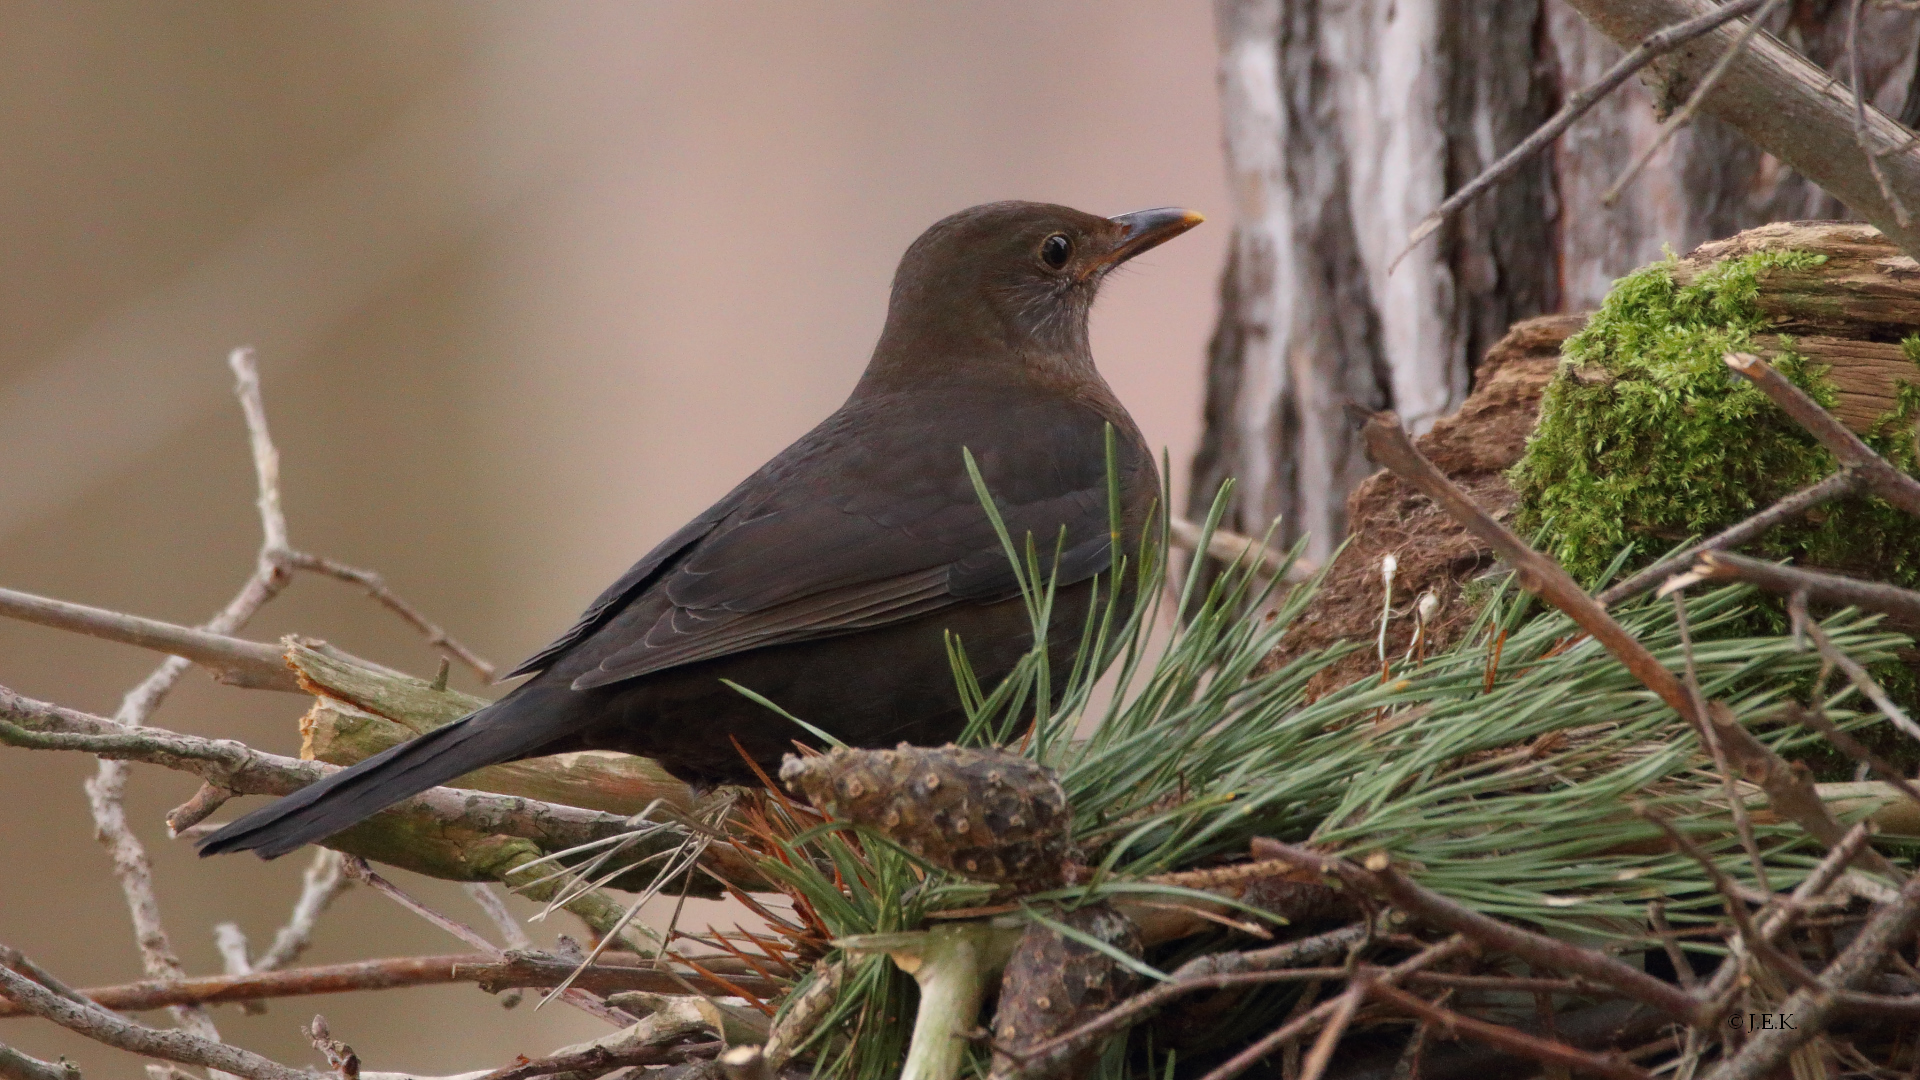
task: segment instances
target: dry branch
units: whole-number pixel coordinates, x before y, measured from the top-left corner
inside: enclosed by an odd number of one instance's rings
[[[284,1066],[254,1053],[182,1030],[161,1030],[134,1023],[99,1008],[70,1001],[7,968],[0,968],[0,994],[11,999],[25,1010],[99,1042],[148,1057],[211,1068],[255,1080],[314,1080],[313,1074]]]
[[[1703,109],[1737,129],[1761,149],[1820,186],[1882,230],[1910,255],[1920,253],[1920,229],[1902,222],[1883,194],[1855,137],[1855,98],[1845,85],[1768,35],[1758,35],[1732,59],[1718,87],[1704,97]],[[1568,0],[1570,6],[1623,48],[1630,49],[1661,29],[1720,10],[1708,0]],[[1920,156],[1912,151],[1910,132],[1878,109],[1864,107],[1866,138],[1876,148],[1890,188],[1909,202],[1920,198]],[[1739,31],[1724,26],[1665,56],[1658,68],[1667,96],[1678,97],[1702,80],[1733,44]]]
[[[7,589],[0,587],[0,615],[182,657],[208,669],[218,681],[240,687],[301,692],[298,682],[287,668],[277,647],[226,635]]]
[[[1729,353],[1724,358],[1727,366],[1751,382],[1821,443],[1844,465],[1858,469],[1863,484],[1874,493],[1909,513],[1920,518],[1920,481],[1902,472],[1870,448],[1850,429],[1764,360],[1748,353]]]
[[[0,1043],[0,1078],[7,1080],[81,1080],[81,1071],[78,1066],[64,1059],[57,1063],[47,1062],[33,1057]]]
[[[596,1047],[571,1053],[530,1061],[482,1075],[478,1080],[531,1080],[538,1077],[559,1076],[586,1078],[595,1077],[626,1067],[673,1064],[691,1060],[713,1058],[723,1046],[719,1041],[670,1046],[644,1046],[615,1050]]]
[[[1897,705],[1864,667],[1840,650],[1809,615],[1806,608],[1807,596],[1805,592],[1794,592],[1790,598],[1788,606],[1796,633],[1811,637],[1824,661],[1841,669],[1860,692],[1866,697],[1900,730],[1916,740],[1920,740],[1920,727]]]
[[[511,841],[527,839],[548,850],[559,850],[625,833],[631,824],[623,817],[528,799],[437,787],[330,839],[327,846],[432,876],[459,881],[498,880],[508,857],[525,861]],[[26,698],[0,686],[0,742],[33,748],[75,750],[127,761],[145,762],[184,771],[241,794],[285,795],[332,773],[335,767],[262,752],[231,741],[206,739],[153,728],[129,730],[109,719]],[[629,853],[637,859],[673,847],[672,837],[638,843]],[[717,888],[697,878],[689,883],[696,895],[717,895]]]
[[[1724,551],[1756,539],[1772,528],[1831,500],[1858,491],[1861,485],[1857,470],[1849,466],[1791,495],[1713,536],[1688,547],[1604,590],[1597,598],[1603,606],[1609,607],[1658,586],[1670,578],[1684,571],[1698,558],[1704,563],[1706,554]]]
[[[1838,992],[1856,990],[1884,963],[1888,956],[1909,942],[1920,925],[1920,877],[1908,879],[1892,902],[1878,906],[1850,945],[1820,974],[1818,986],[1797,989],[1778,1010],[1795,1015],[1794,1030],[1762,1030],[1735,1055],[1709,1076],[1709,1080],[1757,1080],[1772,1075],[1806,1040],[1826,1030],[1829,1022],[1849,1004]]]
[[[1526,160],[1547,147],[1584,114],[1654,60],[1767,4],[1770,0],[1735,0],[1724,5],[1676,18],[1635,37],[1633,44],[1623,46],[1630,51],[1599,79],[1569,95],[1559,111],[1506,154],[1442,202],[1417,225],[1407,240],[1408,251],[1438,229],[1450,215],[1510,174]]]
[[[1303,1037],[1329,1021],[1342,1007],[1342,998],[1336,998],[1325,1002],[1290,1020],[1279,1028],[1251,1044],[1205,1076],[1202,1080],[1230,1080],[1283,1045]],[[1457,936],[1430,947],[1390,969],[1372,971],[1369,976],[1374,982],[1389,985],[1403,978],[1468,951],[1470,945],[1464,937]]]
[[[1168,981],[1147,990],[1082,1025],[1022,1051],[1017,1057],[1022,1075],[1050,1075],[1057,1067],[1071,1060],[1093,1040],[1146,1019],[1181,996],[1222,985],[1221,980],[1254,973],[1267,973],[1323,962],[1351,951],[1365,942],[1368,932],[1362,923],[1262,950],[1210,954],[1195,958],[1172,971]]]
[[[1805,593],[1811,599],[1838,607],[1852,606],[1893,616],[1912,626],[1920,626],[1920,593],[1884,583],[1865,581],[1824,572],[1807,570],[1721,551],[1709,551],[1701,554],[1687,573],[1689,581],[1741,581],[1783,596]]]
[[[1650,1080],[1650,1074],[1615,1055],[1604,1055],[1576,1049],[1561,1042],[1536,1037],[1506,1026],[1481,1021],[1452,1010],[1442,1008],[1406,992],[1378,982],[1364,983],[1368,996],[1428,1022],[1448,1037],[1466,1036],[1514,1054],[1527,1057],[1549,1067],[1556,1066],[1585,1074],[1606,1077],[1610,1080]]]
[[[578,968],[577,962],[535,953],[510,952],[401,957],[234,975],[206,976],[164,981],[154,980],[77,990],[84,1000],[114,1011],[140,1011],[182,1004],[213,1004],[471,982],[490,994],[517,988],[543,988],[557,985]],[[575,981],[576,986],[600,995],[629,991],[685,994],[687,984],[714,996],[729,996],[733,990],[698,973],[666,973],[638,954],[604,954]],[[718,957],[702,965],[722,972],[728,983],[761,994],[775,993],[780,987],[735,963]],[[29,1009],[0,1001],[0,1019],[28,1015]]]
[[[1662,1011],[1678,1022],[1709,1031],[1718,1020],[1705,1005],[1672,984],[1665,983],[1600,952],[1521,929],[1478,913],[1419,885],[1383,861],[1376,871],[1348,861],[1261,837],[1255,843],[1263,857],[1282,858],[1304,868],[1318,870],[1370,896],[1390,902],[1410,916],[1461,935],[1486,948],[1518,957],[1539,968],[1573,973],[1610,986],[1625,995]]]

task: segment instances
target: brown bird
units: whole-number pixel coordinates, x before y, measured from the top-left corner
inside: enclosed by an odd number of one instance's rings
[[[655,548],[591,604],[571,629],[511,674],[535,677],[479,711],[335,774],[217,831],[200,846],[201,855],[252,849],[269,859],[337,832],[400,800],[489,764],[591,748],[645,755],[694,785],[754,781],[743,752],[769,771],[805,731],[721,682],[743,685],[854,747],[944,743],[960,732],[965,716],[947,658],[946,634],[957,634],[983,686],[1001,680],[1032,645],[1032,628],[1010,564],[964,466],[969,449],[1012,536],[1052,553],[1060,542],[1050,645],[1061,656],[1077,642],[1097,576],[1113,559],[1104,433],[1115,432],[1125,551],[1134,551],[1160,489],[1153,458],[1134,422],[1093,366],[1088,318],[1100,281],[1120,263],[1199,224],[1199,214],[1166,207],[1106,219],[1057,205],[1003,201],[971,208],[936,223],[909,247],[896,272],[886,322],[867,368],[844,406]]]

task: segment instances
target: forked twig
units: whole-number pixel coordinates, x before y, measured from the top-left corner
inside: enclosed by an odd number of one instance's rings
[[[1801,594],[1837,607],[1852,606],[1893,616],[1914,625],[1920,625],[1920,593],[1884,583],[1867,581],[1721,552],[1704,552],[1684,575],[1670,579],[1668,588],[1677,583],[1691,584],[1696,581],[1740,581],[1786,597]]]
[[[1231,1080],[1280,1047],[1311,1032],[1334,1017],[1347,999],[1345,994],[1327,1001],[1292,1019],[1243,1049],[1227,1061],[1206,1074],[1201,1080]],[[1433,945],[1390,969],[1378,970],[1371,976],[1375,985],[1391,985],[1400,979],[1467,951],[1470,945],[1465,937],[1457,935],[1443,942]]]
[[[1674,112],[1661,126],[1656,137],[1615,180],[1601,197],[1602,206],[1613,207],[1620,195],[1658,151],[1668,142],[1677,130],[1691,120],[1705,98],[1718,84],[1761,27],[1765,20],[1784,0],[1767,0],[1741,29],[1740,33],[1694,90],[1682,107]]]
[[[1814,642],[1823,659],[1840,668],[1854,685],[1901,731],[1916,739],[1920,739],[1920,726],[1901,709],[1864,667],[1837,647],[1807,612],[1807,593],[1798,590],[1790,597],[1788,606],[1796,633],[1803,633]]]
[[[1751,382],[1821,443],[1844,465],[1852,465],[1859,469],[1864,484],[1876,494],[1911,514],[1920,516],[1920,481],[1902,472],[1873,450],[1841,422],[1767,362],[1750,353],[1728,353],[1723,358],[1728,367]]]
[[[1573,123],[1654,59],[1715,29],[1733,19],[1751,13],[1771,0],[1734,0],[1707,13],[1650,34],[1599,79],[1569,95],[1560,110],[1515,147],[1432,210],[1410,233],[1406,246],[1389,267],[1389,272],[1423,240],[1434,233],[1453,213],[1516,170],[1523,162],[1549,145]]]
[[[34,1014],[95,1041],[144,1056],[203,1067],[255,1080],[315,1080],[311,1074],[282,1065],[259,1055],[183,1029],[159,1030],[132,1022],[100,1008],[73,1002],[6,968],[0,966],[0,993]]]
[[[366,885],[444,931],[492,956],[503,956],[505,952],[469,925],[436,910],[418,900],[371,869],[365,861],[357,856],[344,856],[342,862],[343,871],[348,878]],[[617,1026],[624,1026],[634,1021],[624,1013],[609,1006],[596,995],[568,986],[552,995],[581,1010]]]

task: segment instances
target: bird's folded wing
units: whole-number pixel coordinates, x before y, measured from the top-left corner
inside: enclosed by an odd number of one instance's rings
[[[572,682],[580,690],[751,649],[840,634],[906,620],[955,604],[989,602],[1018,595],[1018,584],[1005,548],[963,474],[949,498],[919,500],[919,514],[907,511],[904,500],[888,503],[886,516],[851,512],[843,499],[793,506],[718,528],[583,647],[601,654],[599,662]],[[1073,584],[1107,568],[1111,554],[1104,475],[1079,487],[1021,504],[998,504],[1009,533],[1022,548],[1031,534],[1044,575],[1053,574],[1058,549],[1058,583]]]
[[[569,629],[554,641],[500,678],[508,679],[541,671],[582,642],[614,616],[622,605],[647,584],[648,580],[665,565],[710,532],[724,516],[729,504],[723,501],[676,532],[658,545],[597,597]]]

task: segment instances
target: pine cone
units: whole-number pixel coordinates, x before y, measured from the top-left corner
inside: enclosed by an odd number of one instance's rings
[[[1029,924],[1005,969],[991,1029],[995,1046],[1017,1052],[1072,1029],[1121,1002],[1133,992],[1139,977],[1104,953],[1036,922]],[[1143,953],[1140,935],[1131,920],[1103,901],[1053,916],[1055,920],[1138,957]],[[1073,1077],[1090,1073],[1105,1042],[1097,1039],[1070,1058],[1035,1076]],[[1013,1075],[1017,1061],[996,1049],[989,1080]]]
[[[1067,860],[1070,817],[1064,792],[1051,770],[1016,754],[990,749],[918,748],[903,744],[891,751],[837,749],[818,757],[787,756],[780,771],[781,781],[829,816],[873,829],[929,862],[970,878],[1038,890],[1063,883]]]

